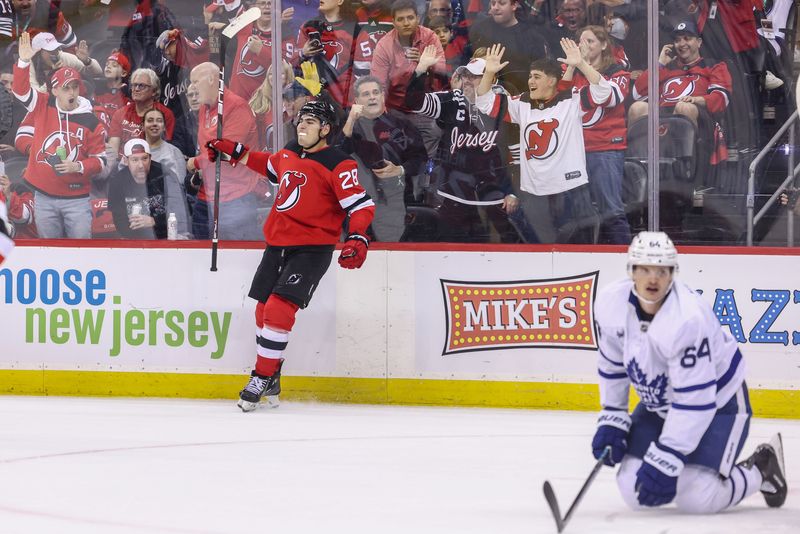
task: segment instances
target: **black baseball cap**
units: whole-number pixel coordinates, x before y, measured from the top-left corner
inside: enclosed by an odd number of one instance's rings
[[[672,31],[673,38],[679,34],[683,33],[691,35],[695,37],[700,37],[700,34],[696,24],[692,20],[682,21],[675,25]]]
[[[300,83],[295,80],[283,90],[283,97],[286,99],[294,100],[300,97],[307,96],[312,96],[309,90]]]

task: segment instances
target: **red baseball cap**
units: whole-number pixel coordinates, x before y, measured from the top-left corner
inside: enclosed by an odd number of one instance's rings
[[[206,6],[205,11],[212,13],[216,11],[220,7],[224,6],[226,11],[230,12],[238,8],[241,4],[241,0],[213,0],[210,5]]]
[[[112,60],[118,63],[125,72],[130,73],[130,62],[128,58],[121,52],[117,51],[109,55],[106,61]]]
[[[62,67],[53,73],[51,80],[51,84],[52,88],[62,87],[71,81],[81,81],[81,77],[78,71],[71,67]]]

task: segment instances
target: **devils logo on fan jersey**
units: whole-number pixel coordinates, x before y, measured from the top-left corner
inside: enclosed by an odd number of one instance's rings
[[[277,211],[286,211],[295,206],[298,202],[300,197],[301,189],[307,182],[307,176],[301,172],[293,171],[285,171],[280,179],[278,192],[276,196],[275,207]]]
[[[524,137],[526,144],[525,155],[526,159],[545,159],[551,156],[557,150],[559,141],[557,130],[560,123],[557,119],[547,119],[534,122],[527,126],[525,132]]]
[[[250,59],[246,59],[249,52],[249,44],[245,44],[242,48],[240,53],[239,60],[238,73],[253,77],[259,77],[265,75],[266,69],[264,66]],[[265,47],[272,47],[271,39],[261,39]]]
[[[344,50],[342,43],[335,41],[324,41],[322,42],[325,52],[325,56],[326,58],[334,69],[338,69],[341,59],[341,55]]]
[[[696,74],[688,74],[669,79],[662,85],[662,100],[669,102],[677,102],[683,97],[693,95],[698,81],[700,77]]]
[[[73,138],[68,144],[66,137],[69,132],[53,132],[42,143],[41,149],[37,155],[37,161],[46,162],[48,157],[58,155],[57,150],[62,147],[66,152],[65,160],[70,161],[77,161],[79,149],[81,145],[79,141]]]
[[[604,112],[605,108],[601,106],[597,106],[587,111],[584,111],[582,117],[582,122],[583,128],[590,128],[595,125],[599,123],[603,118],[605,114]]]

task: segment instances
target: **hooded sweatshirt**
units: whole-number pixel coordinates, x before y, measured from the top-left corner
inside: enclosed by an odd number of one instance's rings
[[[16,148],[21,152],[28,155],[28,165],[24,174],[26,181],[35,189],[50,196],[68,198],[84,197],[89,195],[91,178],[106,167],[105,147],[106,129],[93,112],[91,103],[83,97],[78,96],[78,106],[73,111],[60,110],[55,98],[32,89],[29,80],[30,63],[20,60],[14,67],[13,92],[29,112],[19,127],[15,141]],[[62,146],[66,155],[65,160],[79,163],[81,168],[78,172],[59,175],[48,161],[54,161]]]

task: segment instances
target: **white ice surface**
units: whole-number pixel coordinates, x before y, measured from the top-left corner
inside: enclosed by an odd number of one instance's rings
[[[552,482],[564,512],[594,463],[589,450],[595,415],[586,413],[480,409],[331,405],[284,402],[279,409],[242,414],[232,401],[0,397],[0,534],[257,533],[555,533],[555,526],[540,489],[545,478]],[[565,533],[708,534],[800,532],[800,421],[754,420],[743,456],[778,430],[784,434],[790,494],[783,509],[768,509],[758,493],[733,510],[714,516],[681,516],[672,508],[641,512],[628,511],[618,495],[612,470],[603,468]]]

